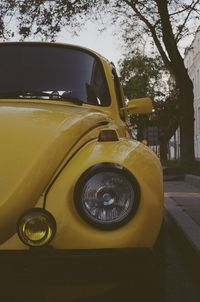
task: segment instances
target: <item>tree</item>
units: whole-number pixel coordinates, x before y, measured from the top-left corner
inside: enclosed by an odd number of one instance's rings
[[[12,30],[5,26],[11,20],[14,15],[18,22],[18,33],[24,38],[35,34],[53,39],[56,33],[60,31],[62,26],[67,25],[73,26],[82,24],[84,15],[88,18],[91,16],[97,18],[100,12],[110,12],[114,22],[123,22],[127,39],[134,41],[145,35],[150,35],[165,65],[174,76],[179,92],[180,127],[181,149],[181,161],[189,163],[194,160],[194,119],[193,96],[193,85],[184,64],[180,49],[180,42],[184,37],[190,33],[191,25],[195,17],[199,17],[200,7],[199,0],[152,0],[148,1],[144,0],[93,0],[89,1],[83,0],[75,0],[71,1],[63,0],[51,0],[47,1],[39,0],[9,0],[1,2],[1,18],[0,22],[1,30],[1,36],[5,38],[14,34]]]
[[[119,62],[120,70],[120,74],[121,82],[124,87],[126,94],[127,98],[138,98],[143,97],[147,95],[151,97],[154,101],[162,100],[168,92],[168,86],[166,82],[169,75],[166,70],[159,56],[155,57],[151,57],[142,54],[137,50],[134,54],[129,55]]]
[[[170,93],[170,95],[166,97],[164,102],[157,102],[155,105],[155,114],[154,119],[153,119],[159,128],[159,137],[160,153],[160,157],[162,161],[166,161],[168,159],[167,156],[168,151],[167,146],[168,143],[171,137],[173,136],[179,125],[180,121],[179,104],[178,106],[179,102],[177,91],[175,87]]]
[[[159,129],[158,136],[160,148],[160,157],[162,161],[167,160],[167,145],[169,140],[175,132],[179,124],[178,103],[178,98],[177,91],[175,87],[169,92],[169,84],[166,83],[170,76],[159,57],[149,57],[137,52],[134,54],[127,57],[122,61],[120,63],[120,72],[121,80],[126,95],[129,99],[149,96],[153,99],[154,107],[154,112],[150,115],[133,115],[130,119],[132,125],[137,125],[137,138],[142,141],[144,129],[150,126],[155,126]]]

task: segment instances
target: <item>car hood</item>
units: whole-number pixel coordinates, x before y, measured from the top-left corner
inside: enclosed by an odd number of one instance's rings
[[[68,105],[19,102],[0,102],[0,142],[1,146],[0,157],[0,243],[7,238],[13,231],[17,218],[28,208],[32,207],[36,203],[58,167],[79,139],[92,129],[106,122],[106,115],[97,111],[85,108],[82,106]]]

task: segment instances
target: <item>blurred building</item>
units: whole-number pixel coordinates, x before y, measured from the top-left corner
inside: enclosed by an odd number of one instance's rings
[[[195,122],[194,128],[195,132],[194,134],[195,152],[195,156],[196,158],[200,158],[200,25],[198,29],[199,30],[197,30],[192,43],[186,50],[185,53],[185,59],[184,57],[185,66],[187,67],[189,75],[193,83],[194,89],[194,100]]]

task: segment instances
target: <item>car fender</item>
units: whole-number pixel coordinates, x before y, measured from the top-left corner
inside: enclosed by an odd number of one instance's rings
[[[100,142],[96,140],[88,143],[78,150],[74,155],[67,163],[50,187],[46,196],[45,205],[46,209],[52,213],[56,220],[57,224],[57,233],[52,243],[52,247],[63,249],[86,249],[95,248],[152,247],[157,237],[162,220],[163,210],[163,198],[162,169],[159,160],[151,149],[136,141],[120,138],[119,141],[109,142]],[[118,164],[130,171],[134,176],[139,184],[141,194],[139,206],[136,214],[128,223],[114,230],[101,230],[91,225],[79,216],[74,204],[74,189],[77,182],[81,175],[89,168],[97,164],[106,162]]]

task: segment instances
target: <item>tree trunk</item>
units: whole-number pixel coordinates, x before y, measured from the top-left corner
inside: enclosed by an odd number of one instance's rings
[[[167,161],[168,158],[167,157],[168,148],[167,147],[167,141],[163,140],[160,140],[160,160],[163,161]]]
[[[180,99],[181,97],[180,106],[180,143],[181,147],[180,152],[180,156],[181,162],[188,164],[190,164],[194,161],[195,157],[194,152],[194,116],[193,97],[194,99],[193,92],[193,87],[192,83],[190,79],[186,80],[188,81],[183,81],[179,83],[180,91]]]
[[[181,158],[181,162],[189,164],[193,162],[195,158],[194,153],[194,123],[193,92],[193,85],[191,80],[189,76],[182,57],[178,49],[177,44],[175,37],[173,33],[172,27],[168,10],[168,0],[156,0],[161,20],[163,37],[163,41],[167,51],[169,57],[171,62],[169,66],[173,72],[180,94],[180,103],[179,101],[180,109],[180,134]]]

